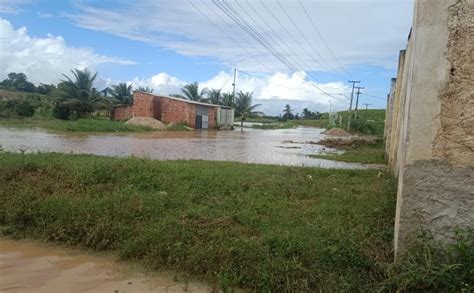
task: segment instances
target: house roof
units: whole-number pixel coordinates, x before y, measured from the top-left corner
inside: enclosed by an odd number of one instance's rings
[[[140,93],[150,95],[152,96],[165,98],[173,100],[180,101],[188,103],[193,104],[210,107],[219,107],[226,108],[226,106],[218,105],[213,104],[205,103],[194,101],[189,100],[176,97],[173,97],[165,95],[157,95],[150,93],[139,91],[134,91]]]

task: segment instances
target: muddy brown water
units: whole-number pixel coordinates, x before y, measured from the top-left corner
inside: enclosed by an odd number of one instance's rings
[[[59,133],[49,132],[42,129],[19,129],[0,126],[0,144],[6,151],[45,152],[76,153],[121,157],[132,156],[143,157],[160,160],[186,160],[190,159],[205,160],[230,161],[250,163],[349,169],[366,169],[374,166],[355,163],[348,163],[312,158],[307,155],[338,151],[313,143],[324,138],[323,129],[301,127],[292,129],[263,130],[246,128],[232,131],[213,131],[165,132],[149,132],[121,134],[109,133]]]
[[[179,282],[174,273],[147,273],[127,264],[118,262],[111,256],[89,254],[83,251],[55,247],[27,240],[12,240],[0,238],[0,292],[36,292],[40,293],[61,292],[117,292],[121,293],[126,292],[214,292],[213,288],[205,284],[197,282]]]

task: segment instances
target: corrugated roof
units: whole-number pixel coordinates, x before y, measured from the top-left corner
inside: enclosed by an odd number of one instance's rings
[[[165,98],[173,100],[180,101],[192,104],[200,105],[210,107],[221,107],[225,108],[226,106],[217,105],[213,104],[205,103],[194,101],[189,100],[176,97],[173,97],[165,95],[157,95],[150,93],[139,91],[134,91],[140,93],[150,95],[152,96]]]

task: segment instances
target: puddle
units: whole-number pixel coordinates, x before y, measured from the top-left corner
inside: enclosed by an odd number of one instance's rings
[[[186,160],[190,159],[205,160],[230,161],[252,163],[330,168],[361,169],[372,168],[363,164],[339,162],[308,157],[308,155],[334,151],[336,150],[313,143],[325,137],[321,133],[324,129],[300,127],[293,129],[264,130],[247,128],[230,131],[214,131],[210,130],[181,132],[150,132],[121,134],[85,133],[53,133],[40,129],[17,129],[5,127],[0,127],[0,144],[5,150],[10,151],[78,153],[122,157],[130,155],[160,160]]]
[[[0,292],[105,292],[207,292],[213,292],[212,287],[197,282],[179,283],[174,280],[175,276],[171,273],[159,275],[158,274],[146,275],[135,270],[128,265],[116,262],[112,257],[107,256],[87,254],[81,251],[47,246],[30,241],[24,240],[17,241],[5,239],[0,239]]]

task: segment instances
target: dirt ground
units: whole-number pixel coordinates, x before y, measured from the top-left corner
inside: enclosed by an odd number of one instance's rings
[[[33,292],[38,293],[45,292],[115,292],[119,293],[128,292],[213,292],[213,288],[201,283],[193,282],[178,281],[176,274],[168,273],[160,273],[146,274],[124,263],[119,263],[110,256],[89,254],[83,251],[60,248],[25,240],[0,239],[0,292]]]

